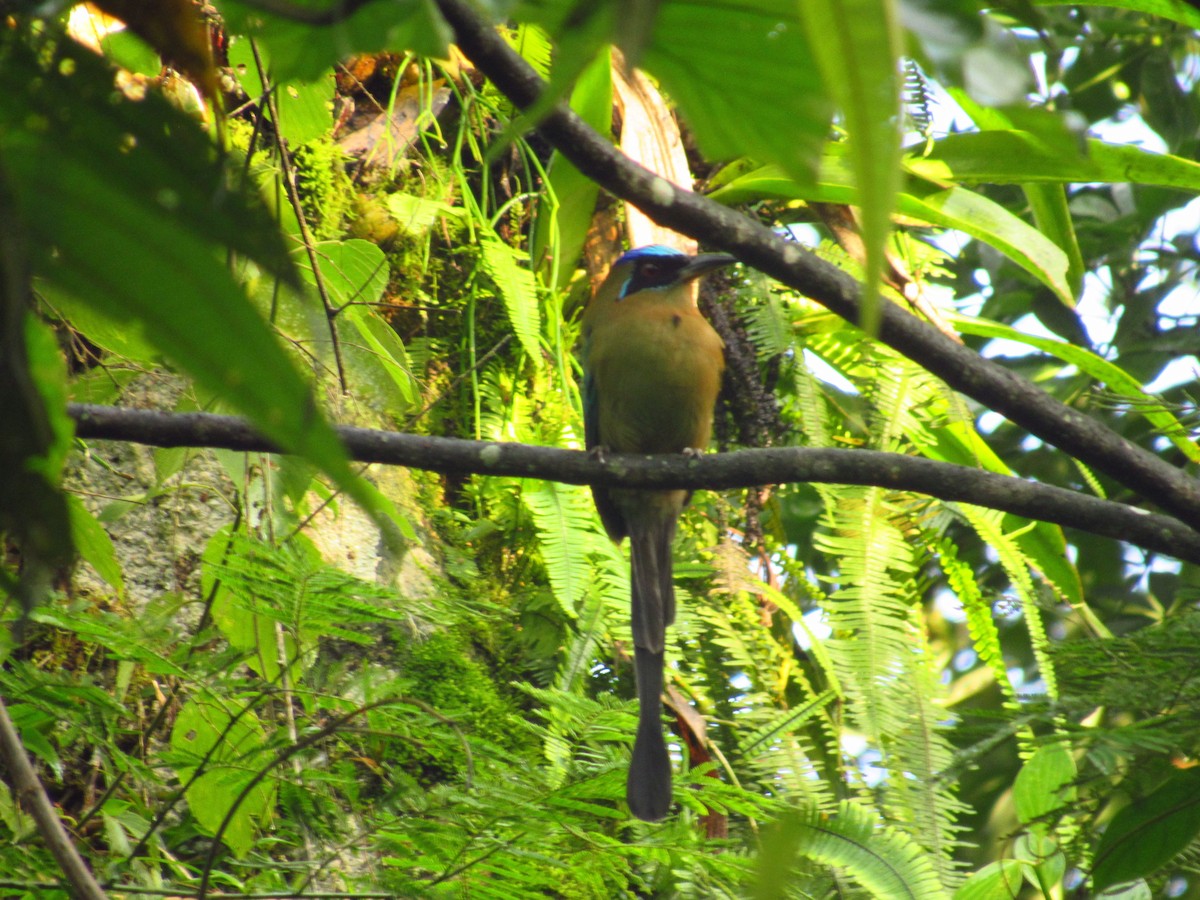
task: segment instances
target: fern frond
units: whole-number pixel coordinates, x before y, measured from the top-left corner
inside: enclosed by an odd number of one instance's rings
[[[808,810],[783,823],[784,830],[793,832],[799,854],[824,864],[838,867],[875,897],[885,900],[948,900],[949,895],[942,885],[926,851],[897,830],[878,823],[873,813],[854,801],[843,801],[834,816],[827,816],[816,810]]]
[[[484,270],[497,289],[503,301],[513,329],[522,347],[536,365],[541,361],[540,328],[540,313],[536,280],[525,255],[492,235],[483,235],[480,245],[482,251],[481,260]]]
[[[555,482],[530,481],[524,483],[521,495],[522,501],[531,514],[539,536],[539,545],[555,597],[564,613],[573,619],[576,615],[576,606],[585,591],[590,580],[589,551],[598,541],[594,528],[594,514],[591,500],[585,489]]]
[[[748,335],[755,346],[758,358],[762,360],[781,355],[793,350],[795,336],[781,298],[775,293],[762,291],[762,302],[747,306],[740,312]]]
[[[958,558],[957,549],[949,539],[942,537],[934,543],[950,588],[958,600],[963,610],[975,653],[991,672],[996,683],[1009,703],[1016,703],[1016,698],[1003,657],[999,633],[993,617],[991,605],[986,601],[970,567]]]
[[[902,87],[902,95],[905,108],[917,132],[928,142],[933,140],[933,107],[935,103],[930,91],[927,79],[916,61],[910,58],[904,58],[904,75]]]
[[[1050,699],[1057,699],[1059,695],[1056,676],[1044,623],[1038,601],[1038,594],[1030,574],[1030,562],[1017,543],[1017,536],[1003,531],[1004,513],[968,506],[964,504],[958,507],[976,531],[994,550],[1019,599],[1023,619],[1030,637],[1031,645],[1047,695]]]

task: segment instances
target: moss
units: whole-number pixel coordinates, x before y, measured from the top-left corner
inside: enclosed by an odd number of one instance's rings
[[[346,229],[345,220],[355,204],[357,196],[352,182],[345,170],[345,156],[340,148],[330,141],[321,140],[308,143],[294,154],[294,160],[297,168],[299,193],[306,218],[315,238],[320,240],[340,238]]]
[[[499,693],[486,666],[475,657],[468,644],[454,631],[441,631],[424,638],[412,638],[403,651],[403,678],[408,696],[423,701],[439,714],[453,721],[459,731],[473,743],[490,744],[511,754],[534,754],[538,750],[520,721],[520,711]],[[447,733],[439,744],[405,745],[401,758],[393,760],[406,769],[419,771],[421,776],[432,781],[443,781],[448,773],[464,770],[466,762],[461,743],[455,734]]]

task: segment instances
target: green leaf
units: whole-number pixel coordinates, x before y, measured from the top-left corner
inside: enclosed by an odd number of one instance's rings
[[[223,526],[209,540],[201,556],[201,591],[204,596],[211,597],[211,615],[215,624],[232,647],[246,654],[247,665],[272,684],[278,680],[282,667],[272,618],[241,606],[221,576],[229,554],[235,552],[233,545],[235,539],[231,526]],[[294,640],[286,649],[290,658],[294,658]]]
[[[278,125],[281,135],[293,149],[327,133],[333,125],[332,111],[335,86],[333,70],[328,69],[305,80],[274,81],[275,99],[280,118]],[[250,39],[235,36],[229,41],[228,52],[229,66],[233,69],[243,89],[253,100],[260,101],[264,93],[264,83],[254,58]],[[260,56],[267,69],[268,81],[275,77],[266,51],[260,47]]]
[[[100,38],[99,45],[106,58],[116,65],[135,73],[153,78],[158,76],[162,69],[162,61],[158,53],[142,39],[127,29],[106,33]]]
[[[84,561],[90,564],[103,579],[118,592],[123,592],[124,588],[121,568],[116,558],[114,546],[111,539],[96,517],[89,512],[78,497],[67,493],[66,498],[67,507],[70,518],[72,539],[76,549]]]
[[[409,50],[427,57],[446,58],[452,33],[431,0],[407,0],[403,2],[377,2],[364,4],[351,15],[331,25],[312,25],[272,16],[253,3],[222,0],[219,5],[231,32],[249,33],[262,40],[270,52],[273,77],[282,83],[312,81],[352,54],[391,50],[398,51]],[[334,14],[338,11],[338,3],[320,4]]]
[[[656,76],[681,110],[705,155],[713,159],[747,156],[777,164],[800,183],[811,183],[829,127],[831,108],[793,0],[703,0],[691,3],[660,3],[653,33],[639,65]]]
[[[564,613],[571,618],[577,617],[576,608],[590,580],[591,570],[587,555],[592,543],[594,517],[590,496],[584,488],[551,482],[531,482],[526,483],[521,494],[522,501],[531,512],[540,536],[541,553],[557,600]]]
[[[365,240],[352,239],[317,243],[316,247],[320,277],[334,307],[339,309],[351,303],[372,304],[380,300],[389,278],[389,269],[386,257],[379,247]],[[311,284],[316,284],[317,275],[307,266],[301,269],[304,279]]]
[[[55,44],[59,57],[46,69],[10,40],[4,44],[0,83],[8,101],[0,109],[0,162],[12,179],[19,212],[35,245],[46,249],[39,273],[117,322],[138,321],[146,338],[208,390],[224,398],[273,440],[319,465],[365,508],[376,510],[375,494],[351,472],[336,434],[318,414],[311,390],[224,265],[222,249],[228,245],[289,282],[298,283],[281,234],[255,194],[232,189],[225,163],[199,125],[152,93],[138,103],[113,98],[111,74],[100,58],[66,40]],[[137,253],[137,265],[129,265],[130,253]]]
[[[954,134],[935,142],[927,155],[909,157],[904,163],[910,172],[934,182],[958,181],[996,183],[1132,183],[1170,187],[1193,192],[1200,191],[1200,163],[1172,155],[1155,153],[1129,144],[1119,145],[1092,139],[1079,142],[1075,154],[1064,153],[1061,142],[1049,142],[1029,131],[1009,130]]]
[[[1187,428],[1134,378],[1117,365],[1084,348],[1056,339],[1030,335],[1013,328],[987,320],[949,314],[950,321],[962,333],[1014,341],[1039,349],[1071,365],[1101,382],[1112,392],[1131,399],[1131,410],[1142,415],[1183,454],[1192,462],[1200,462],[1200,446],[1191,437]]]
[[[1044,283],[1065,303],[1073,304],[1074,297],[1069,278],[1070,262],[1063,250],[1039,231],[986,197],[962,187],[946,187],[911,179],[896,199],[896,212],[901,215],[961,231],[992,246]],[[832,145],[822,159],[819,182],[806,188],[774,166],[763,167],[733,179],[710,195],[712,199],[731,205],[770,198],[849,204],[856,202],[852,174],[846,166],[844,145]]]
[[[1043,829],[1033,829],[1020,835],[1013,845],[1014,857],[1030,866],[1033,875],[1031,879],[1043,888],[1043,894],[1050,895],[1061,881],[1066,869],[1066,859],[1056,839]]]
[[[1014,859],[1002,859],[992,862],[970,876],[957,890],[954,895],[954,900],[1010,900],[1019,896],[1024,880],[1024,863]]]
[[[525,351],[536,365],[541,361],[540,338],[540,314],[536,283],[533,274],[527,266],[528,260],[523,253],[509,246],[495,236],[485,235],[480,240],[483,268],[503,299],[513,330]]]
[[[126,360],[147,365],[162,365],[161,354],[145,336],[143,326],[139,321],[127,319],[123,320],[111,317],[87,302],[64,290],[56,283],[39,279],[35,286],[40,297],[55,314],[62,317],[72,327],[97,346]]]
[[[1108,887],[1153,874],[1168,863],[1200,835],[1200,769],[1190,769],[1175,774],[1155,791],[1118,812],[1102,836],[1094,856],[1092,875],[1094,890],[1100,891]]]
[[[1042,184],[1027,184],[1022,186],[1038,229],[1066,253],[1068,266],[1065,278],[1072,295],[1072,301],[1066,305],[1074,309],[1074,298],[1079,296],[1082,289],[1085,266],[1078,243],[1064,185]]]
[[[1065,538],[1061,527],[1050,523],[1031,520],[1011,514],[1004,514],[999,527],[1004,534],[1017,536],[1014,541],[1021,554],[1046,578],[1072,607],[1079,611],[1100,634],[1107,634],[1108,630],[1091,612],[1085,603],[1079,573],[1067,557]],[[986,470],[1008,475],[1014,474],[974,429],[960,422],[949,422],[946,427],[934,431],[934,444],[922,447],[922,453],[929,458],[966,466],[981,466]]]
[[[1075,801],[1076,791],[1072,784],[1076,774],[1076,766],[1068,745],[1060,740],[1041,747],[1022,767],[1016,779],[1013,790],[1013,799],[1019,819],[1027,825]]]
[[[1102,891],[1095,896],[1101,900],[1150,900],[1153,896],[1151,889],[1144,879],[1137,880],[1112,887]]]
[[[864,302],[860,327],[873,335],[879,324],[879,290],[892,214],[900,184],[900,137],[897,125],[900,111],[899,64],[902,40],[895,0],[805,0],[798,8],[827,92],[839,105],[849,137],[849,153],[855,189],[854,205],[860,209],[862,235],[866,253]]]
[[[415,406],[419,398],[419,390],[416,380],[412,374],[406,350],[395,330],[374,311],[366,307],[357,306],[347,308],[341,317],[354,326],[359,339],[365,346],[365,351],[357,355],[369,358],[371,365],[366,371],[366,388],[383,389],[378,383],[377,373],[382,372],[388,383],[395,389],[396,397],[387,405],[391,412],[400,413]],[[347,346],[348,351],[358,348]]]
[[[171,747],[179,759],[174,768],[180,780],[186,784],[185,796],[192,814],[205,833],[215,836],[228,815],[233,812],[221,837],[237,856],[244,857],[253,845],[258,826],[270,817],[274,801],[275,787],[267,781],[259,782],[243,799],[238,799],[258,773],[260,767],[269,763],[272,757],[265,731],[252,709],[241,709],[205,700],[192,700],[180,710],[171,733]]]
[[[463,210],[438,200],[398,192],[388,195],[385,204],[399,226],[406,234],[417,236],[424,234],[443,216],[459,217],[463,216]]]

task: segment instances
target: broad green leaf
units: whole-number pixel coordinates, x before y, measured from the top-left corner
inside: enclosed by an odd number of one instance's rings
[[[273,76],[282,83],[312,81],[352,54],[377,52],[382,50],[411,51],[428,57],[445,58],[452,35],[432,0],[407,0],[403,2],[376,2],[364,4],[347,18],[330,25],[312,25],[272,16],[253,2],[240,3],[235,0],[219,0],[218,5],[232,32],[249,33],[262,40],[270,52]],[[318,4],[336,16],[340,10],[337,2]]]
[[[1094,890],[1100,891],[1108,887],[1151,875],[1169,862],[1200,835],[1200,769],[1189,769],[1175,774],[1151,794],[1129,805],[1117,813],[1102,836],[1094,856],[1092,875]]]
[[[1097,900],[1151,900],[1153,894],[1145,879],[1138,879],[1131,882],[1127,882],[1106,889],[1096,895]]]
[[[514,331],[524,350],[536,365],[541,361],[540,338],[540,314],[536,281],[531,270],[527,267],[528,260],[523,253],[509,246],[494,236],[486,235],[481,238],[482,262],[484,270],[502,298]]]
[[[50,327],[25,308],[27,282],[22,285],[19,224],[6,220],[0,239],[0,406],[0,531],[20,549],[23,564],[17,576],[9,565],[0,566],[0,592],[7,601],[11,589],[26,616],[43,597],[54,569],[70,563],[73,537],[70,511],[61,489],[63,466],[72,444],[73,424],[66,414],[66,370],[56,337]],[[0,220],[8,215],[8,189],[0,165]]]
[[[55,314],[61,316],[70,326],[99,347],[125,360],[148,365],[162,365],[161,354],[145,337],[142,323],[136,320],[112,318],[85,300],[78,299],[75,295],[65,291],[56,283],[39,279],[35,284],[35,291]]]
[[[162,68],[162,61],[158,53],[143,40],[127,29],[104,34],[98,43],[105,56],[114,64],[135,73],[157,78]]]
[[[354,326],[358,340],[366,348],[360,355],[368,357],[372,365],[362,374],[370,381],[375,381],[372,377],[381,371],[396,392],[396,402],[390,405],[390,411],[400,413],[415,405],[419,398],[418,387],[410,367],[406,350],[395,330],[374,311],[361,305],[346,309],[341,318]],[[351,346],[346,350],[356,349]]]
[[[1066,858],[1056,839],[1043,829],[1031,829],[1018,837],[1013,846],[1013,854],[1015,858],[1028,864],[1032,870],[1031,880],[1043,888],[1044,894],[1051,894],[1056,886],[1060,884],[1066,869]]]
[[[197,123],[151,93],[137,103],[113,98],[112,75],[100,58],[66,40],[55,45],[58,56],[49,69],[10,40],[4,44],[0,83],[8,101],[0,109],[0,160],[15,188],[17,207],[35,245],[46,249],[37,273],[90,304],[115,322],[138,321],[146,338],[205,388],[221,396],[272,439],[318,464],[367,509],[375,510],[375,493],[352,474],[335,433],[319,415],[311,390],[226,267],[221,248],[229,246],[294,284],[297,280],[280,231],[254,194],[232,189],[226,163]],[[138,265],[128,265],[130,248],[137,248]]]
[[[96,517],[89,512],[78,497],[67,493],[66,499],[71,525],[71,533],[73,542],[82,559],[91,565],[105,582],[119,592],[124,590],[122,571],[115,554],[115,550],[111,539]]]
[[[109,369],[103,366],[97,366],[78,375],[69,383],[68,398],[70,402],[104,405],[114,404],[127,385],[137,377],[139,372],[130,368]]]
[[[1010,131],[1023,126],[1045,142],[1049,148],[1060,154],[1072,155],[1078,152],[1079,135],[1070,130],[1062,116],[1048,110],[1024,108],[1006,110],[980,105],[962,88],[951,88],[949,92],[962,109],[967,112],[981,129],[987,131]],[[1078,297],[1082,287],[1084,264],[1075,231],[1064,186],[1060,184],[1027,183],[1022,186],[1038,229],[1064,251],[1068,260],[1067,279],[1073,298]],[[1074,302],[1067,302],[1073,308]]]
[[[713,159],[747,156],[781,165],[793,178],[810,183],[830,124],[832,105],[825,91],[794,0],[700,0],[684,3],[573,2],[569,0],[542,0],[522,3],[513,11],[517,20],[538,22],[555,37],[558,49],[549,96],[562,96],[605,39],[617,44],[636,65],[655,76],[682,113],[704,154]]]
[[[334,307],[339,309],[349,304],[373,304],[380,300],[389,278],[389,269],[386,257],[377,245],[361,239],[318,243],[316,247],[320,277]],[[306,265],[301,271],[306,281],[314,285],[318,276]]]
[[[1151,900],[1153,894],[1150,887],[1142,877],[1135,881],[1130,881],[1104,890],[1096,895],[1098,900]]]
[[[438,200],[398,192],[388,195],[386,202],[387,207],[401,229],[406,233],[412,235],[421,235],[428,231],[442,216],[461,217],[464,210]]]
[[[1012,900],[1018,896],[1024,884],[1024,873],[1025,865],[1020,861],[1013,859],[1001,859],[990,863],[970,876],[958,889],[954,895],[954,900]]]
[[[896,199],[896,212],[901,215],[961,231],[992,246],[1044,283],[1065,303],[1073,304],[1074,297],[1069,280],[1069,259],[1062,249],[1036,229],[986,197],[962,187],[942,187],[916,179],[911,179]],[[810,187],[802,186],[775,166],[765,166],[733,179],[709,195],[713,199],[730,205],[769,198],[851,204],[856,202],[852,176],[845,162],[845,147],[833,144],[823,158],[818,183]]]
[[[1171,412],[1145,391],[1140,383],[1117,365],[1084,348],[1060,340],[1026,334],[1016,329],[991,321],[950,314],[949,318],[958,330],[967,334],[1014,341],[1039,349],[1071,365],[1101,382],[1112,392],[1132,400],[1131,409],[1142,415],[1164,436],[1192,462],[1200,462],[1200,443],[1191,437],[1188,430]]]
[[[1022,186],[1038,229],[1064,251],[1069,262],[1065,278],[1071,294],[1071,302],[1067,304],[1072,309],[1075,305],[1074,300],[1081,292],[1085,270],[1082,253],[1079,247],[1064,185],[1048,184],[1027,184]]]
[[[168,237],[182,232],[218,246],[228,246],[293,284],[298,282],[286,245],[266,207],[254,192],[237,188],[242,161],[220,153],[199,124],[152,91],[139,101],[125,101],[113,92],[113,73],[101,58],[68,40],[56,45],[54,63],[48,66],[12,38],[0,43],[0,85],[7,93],[0,114],[0,152],[14,184],[18,206],[41,236],[53,236],[52,221],[64,210],[40,192],[45,182],[54,187],[53,165],[61,160],[92,182],[109,185],[129,196],[128,204],[169,227]],[[82,185],[70,184],[63,191],[78,191]]]
[[[253,710],[239,709],[212,701],[191,700],[179,711],[171,735],[171,748],[178,755],[175,770],[180,781],[187,785],[185,793],[191,813],[206,833],[215,836],[229,814],[229,821],[220,837],[238,857],[244,856],[253,845],[258,826],[269,818],[272,812],[275,789],[269,779],[261,781],[243,798],[239,795],[250,786],[261,767],[269,765],[274,755],[267,741],[266,733]]]
[[[1200,163],[1172,155],[1155,153],[1132,145],[1117,145],[1093,139],[1079,142],[1077,154],[1064,154],[1059,143],[1052,144],[1029,132],[1013,130],[976,132],[951,135],[934,142],[927,155],[909,157],[904,164],[910,172],[934,182],[954,181],[996,183],[1134,183],[1167,187],[1200,193]]]
[[[811,183],[829,127],[831,108],[793,0],[703,0],[693,3],[664,3],[659,5],[653,35],[645,50],[640,65],[658,78],[682,112],[704,153],[713,159],[747,156],[779,165],[800,183]]]
[[[895,0],[807,0],[797,5],[827,92],[840,107],[849,137],[849,158],[866,255],[864,302],[860,327],[873,334],[879,324],[879,290],[892,214],[900,184],[900,137],[897,125],[900,111],[899,66],[902,39]]]
[[[267,68],[268,81],[275,90],[275,100],[280,116],[279,130],[282,136],[293,149],[327,133],[333,125],[332,111],[335,88],[333,70],[328,69],[308,79],[274,82],[269,55],[260,47],[260,57]],[[229,66],[233,69],[243,89],[254,100],[260,101],[264,93],[264,84],[253,54],[251,41],[243,36],[230,39],[228,50]]]
[[[1022,823],[1028,824],[1075,801],[1075,790],[1071,783],[1076,775],[1076,766],[1068,745],[1060,740],[1042,746],[1022,767],[1014,783],[1013,798],[1017,813]]]

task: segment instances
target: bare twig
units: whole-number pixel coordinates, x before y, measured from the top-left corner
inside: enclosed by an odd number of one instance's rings
[[[325,311],[340,388],[343,393],[347,392],[348,386],[335,319],[340,311],[335,309],[321,272],[320,262],[299,196],[295,167],[285,140],[281,132],[281,123],[276,95],[271,85],[256,42],[252,39],[250,44],[260,79],[264,87],[264,95],[275,130],[275,141],[280,157],[281,174],[289,201],[297,220],[301,238],[313,273],[314,284]]]

